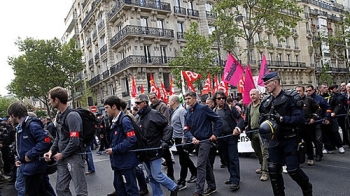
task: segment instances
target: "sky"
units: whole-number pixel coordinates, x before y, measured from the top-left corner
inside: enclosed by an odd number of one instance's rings
[[[74,0],[8,0],[0,2],[0,16],[2,27],[0,38],[0,93],[3,97],[8,94],[6,87],[14,78],[12,67],[8,65],[8,56],[19,56],[20,54],[17,47],[14,43],[19,38],[24,39],[28,37],[32,37],[36,39],[52,39],[56,37],[60,39],[63,35],[65,30],[64,20],[73,4]]]

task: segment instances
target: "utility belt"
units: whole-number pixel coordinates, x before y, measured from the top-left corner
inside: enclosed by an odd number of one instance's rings
[[[297,130],[298,129],[289,127],[285,128],[282,128],[282,130],[280,126],[280,128],[279,135],[277,137],[281,139],[292,139],[296,137],[297,135]]]

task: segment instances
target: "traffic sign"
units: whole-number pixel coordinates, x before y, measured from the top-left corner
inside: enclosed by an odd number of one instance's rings
[[[96,113],[97,111],[97,107],[95,106],[91,106],[90,109],[91,112]]]

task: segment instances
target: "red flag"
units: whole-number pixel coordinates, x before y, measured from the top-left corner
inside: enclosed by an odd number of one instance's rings
[[[210,73],[208,73],[208,77],[207,78],[204,86],[202,90],[202,95],[207,94],[209,94],[209,91],[210,93],[212,89],[211,84],[211,80]]]
[[[238,92],[243,93],[244,93],[244,78],[242,74],[240,81],[239,82],[238,88],[237,86],[238,89]]]
[[[134,76],[132,76],[132,80],[131,93],[131,97],[135,98],[137,94],[137,89],[135,81]]]
[[[182,73],[187,82],[187,83],[189,90],[194,91],[192,92],[196,92],[196,91],[192,83],[196,80],[202,77],[201,76],[201,75],[194,72],[188,71],[182,71]]]
[[[218,79],[216,75],[214,75],[214,86],[212,90],[212,94],[214,94],[217,90],[218,92],[219,84]]]
[[[239,80],[244,71],[244,70],[241,64],[230,54],[228,54],[227,60],[224,71],[224,81],[234,86],[238,86]]]
[[[141,90],[141,94],[144,94],[145,90],[144,91],[144,87],[141,83],[140,92]]]
[[[163,100],[167,105],[168,103],[168,93],[163,83],[164,82],[161,82],[161,86],[163,94]]]
[[[245,74],[244,89],[243,102],[246,106],[247,105],[251,102],[250,95],[250,91],[255,88],[255,87],[254,83],[251,69],[249,65],[246,67]]]
[[[153,75],[154,74],[150,73],[150,85],[151,87],[150,92],[156,93],[157,97],[160,98],[160,94],[159,89],[156,85],[154,81]]]
[[[262,79],[263,76],[269,73],[269,69],[268,68],[266,58],[264,54],[263,56],[260,68],[258,80],[258,85],[260,86],[264,86],[264,81]]]
[[[223,93],[224,91],[227,97],[228,95],[228,85],[225,81],[224,83],[224,79],[223,74],[219,85],[219,90],[223,91]]]
[[[175,93],[173,85],[173,79],[171,74],[170,76],[170,88],[169,95],[173,95]]]

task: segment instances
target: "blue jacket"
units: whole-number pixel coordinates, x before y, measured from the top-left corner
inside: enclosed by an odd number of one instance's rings
[[[138,164],[138,160],[137,156],[135,152],[129,152],[134,146],[137,140],[134,130],[133,125],[129,118],[123,118],[124,114],[121,110],[118,118],[116,122],[113,122],[110,128],[110,142],[113,154],[110,157],[111,166],[113,170],[117,170],[130,169],[136,167]],[[119,122],[122,119],[121,126]]]
[[[43,159],[38,159],[45,153],[49,150],[51,146],[51,142],[46,131],[44,130],[42,122],[38,118],[33,118],[32,122],[30,123],[28,128],[25,126],[28,119],[28,115],[18,127],[17,125],[17,149],[18,159],[21,163],[21,167],[23,168],[23,175],[32,175],[46,172],[45,171],[47,166],[47,162]],[[26,155],[31,161],[26,163],[25,159]]]
[[[187,112],[185,116],[185,128],[184,132],[187,139],[188,138],[191,142],[193,138],[194,137],[199,140],[203,140],[208,139],[213,135],[217,137],[221,135],[223,123],[221,118],[211,109],[208,106],[196,103],[193,107],[187,109]]]
[[[326,112],[328,108],[329,110],[330,106],[326,100],[321,96],[315,93],[314,93],[310,96],[318,103],[322,110],[322,114],[321,118],[325,118],[328,119],[330,118],[330,113],[326,113]]]

